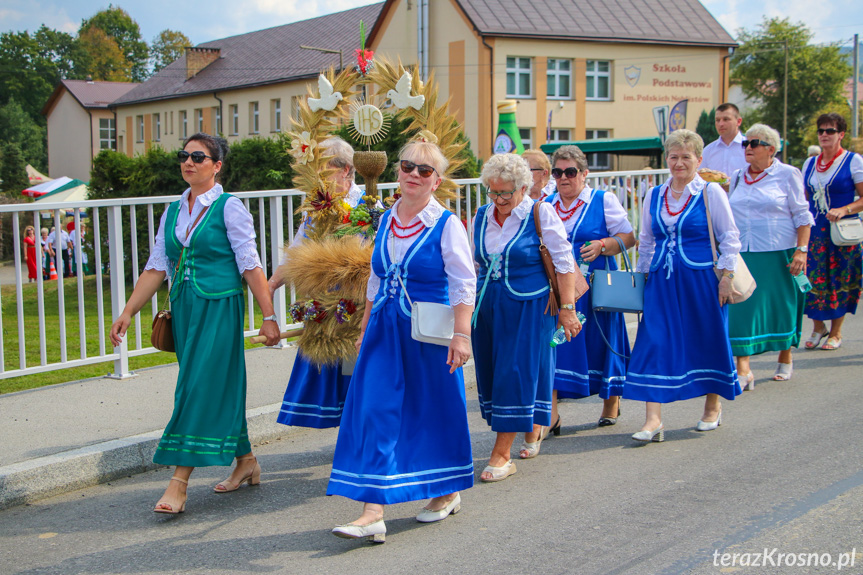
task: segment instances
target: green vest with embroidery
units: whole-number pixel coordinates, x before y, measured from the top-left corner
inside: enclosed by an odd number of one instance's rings
[[[185,251],[175,232],[180,206],[179,200],[169,206],[166,219],[165,240],[165,250],[173,269],[180,263],[171,292],[171,300],[176,299],[181,282],[190,282],[190,286],[198,296],[207,299],[220,299],[243,293],[241,277],[238,271],[233,250],[227,235],[227,230],[224,218],[224,207],[230,195],[223,192],[211,205],[191,234],[191,241]]]

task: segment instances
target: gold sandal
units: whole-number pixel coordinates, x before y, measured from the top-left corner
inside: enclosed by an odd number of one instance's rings
[[[184,513],[186,502],[185,498],[179,508],[180,509],[175,510],[172,504],[162,500],[157,503],[153,511],[157,513],[170,514],[175,514]],[[185,485],[188,485],[188,481],[175,476],[170,481],[177,481]],[[168,507],[166,508],[159,508],[163,505]]]
[[[260,485],[261,468],[254,455],[250,454],[242,457],[238,457],[236,461],[255,460],[256,462],[252,470],[235,485],[233,483],[229,478],[221,482],[214,487],[214,493],[226,493],[236,491],[243,483],[247,483],[251,486]]]

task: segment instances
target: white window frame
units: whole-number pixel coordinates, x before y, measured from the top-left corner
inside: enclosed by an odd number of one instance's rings
[[[611,169],[611,155],[607,152],[598,152],[596,153],[587,153],[586,155],[588,162],[588,169],[598,171]],[[591,129],[586,131],[584,139],[610,138],[612,131],[607,129]]]
[[[519,134],[521,138],[524,148],[528,149],[532,148],[532,144],[533,140],[532,135],[533,131],[532,128],[519,128]]]
[[[255,102],[250,102],[249,106],[250,116],[250,123],[249,128],[250,134],[259,134],[260,132],[259,119],[260,115],[259,108],[259,104],[256,100]]]
[[[593,101],[612,101],[612,89],[611,76],[612,62],[608,60],[587,60],[586,65],[586,100]],[[597,96],[600,81],[604,78],[607,84],[607,96]],[[607,64],[607,71],[599,71],[600,64]],[[590,79],[593,79],[593,94],[590,93]]]
[[[188,136],[188,115],[186,110],[182,110],[180,113],[180,139],[185,140]]]
[[[159,142],[161,139],[161,117],[160,113],[153,113],[153,141]]]
[[[203,109],[195,109],[195,123],[196,133],[203,133]]]
[[[281,98],[277,99],[272,99],[272,111],[273,115],[272,126],[272,132],[281,132],[282,130]]]
[[[215,133],[220,135],[223,132],[222,127],[222,121],[221,106],[213,106],[214,125],[214,129]]]
[[[144,143],[144,116],[139,114],[136,118],[136,143]]]
[[[100,150],[103,149],[116,150],[116,126],[114,118],[99,118],[99,144]],[[108,123],[103,128],[103,122]],[[102,136],[104,132],[106,137]]]
[[[551,128],[550,133],[551,131],[549,142],[566,142],[571,141],[571,134],[572,130],[567,128],[566,129],[558,128]]]
[[[527,57],[507,56],[506,61],[506,97],[528,99],[533,98],[533,58]],[[519,89],[521,77],[526,74],[528,77],[528,93],[521,93]],[[509,86],[510,75],[514,76],[514,89],[511,93]],[[527,61],[529,65],[526,69],[520,66],[523,61]]]
[[[231,116],[231,130],[230,135],[236,136],[239,135],[239,108],[238,104],[232,104],[229,108]]]
[[[570,59],[558,58],[547,58],[547,99],[556,100],[571,100],[573,97],[572,82],[572,62]],[[566,79],[568,95],[559,95],[560,80],[564,78]],[[552,94],[548,94],[548,85],[553,86]],[[565,70],[561,69],[563,62],[569,67]]]

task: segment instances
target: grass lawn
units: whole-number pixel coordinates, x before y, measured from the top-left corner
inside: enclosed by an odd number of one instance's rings
[[[113,371],[113,360],[85,366],[59,369],[43,373],[0,379],[0,393],[6,393],[76,380],[102,376]],[[2,303],[2,328],[5,371],[19,369],[17,294],[14,285],[4,285],[0,291]],[[40,365],[39,326],[36,283],[23,285],[23,299],[26,366],[31,367]],[[45,331],[47,364],[60,362],[60,329],[57,281],[43,282],[45,298]],[[64,283],[65,316],[67,360],[80,359],[80,344],[77,278],[66,278]],[[85,340],[88,358],[99,355],[99,345],[96,276],[88,276],[83,280],[84,291]],[[131,370],[177,362],[174,353],[158,352],[130,358],[129,365]],[[112,323],[109,278],[103,277],[106,353],[112,353],[112,348],[108,335]],[[141,312],[142,348],[149,347],[152,318],[149,303]],[[126,337],[130,351],[137,344],[134,318]],[[163,304],[167,288],[166,282],[159,293],[159,308]],[[260,325],[262,316],[256,305],[255,310],[255,324]],[[246,339],[246,348],[253,347],[260,344],[250,344]],[[127,291],[127,298],[131,291],[131,286]]]

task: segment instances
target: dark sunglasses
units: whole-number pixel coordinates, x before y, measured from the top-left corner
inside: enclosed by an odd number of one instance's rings
[[[427,165],[419,165],[406,160],[401,160],[400,165],[401,171],[406,174],[411,174],[416,168],[420,177],[427,178],[437,171],[431,166]]]
[[[764,141],[756,139],[751,140],[744,140],[740,143],[744,149],[750,146],[754,149],[759,146],[763,146],[766,147],[772,145]]]
[[[514,194],[514,191],[501,192],[497,192],[487,189],[487,195],[491,198],[499,198],[505,200],[511,199]]]
[[[544,168],[531,168],[530,171],[544,171]]]
[[[190,153],[184,150],[182,150],[177,153],[177,157],[180,163],[185,163],[187,159],[191,157],[192,161],[196,164],[200,164],[207,158],[215,161],[212,157],[207,155],[200,151],[195,151]]]
[[[572,178],[576,177],[580,170],[574,167],[569,167],[565,169],[555,168],[551,169],[551,173],[554,179],[560,179],[564,175],[568,178]]]
[[[835,128],[818,128],[816,132],[820,135],[826,134],[831,135],[838,133],[839,133],[839,130]]]

